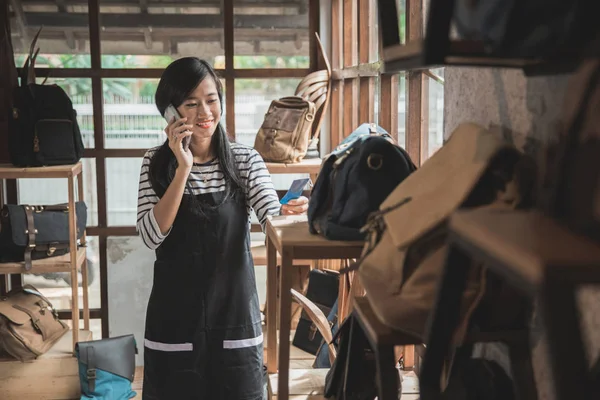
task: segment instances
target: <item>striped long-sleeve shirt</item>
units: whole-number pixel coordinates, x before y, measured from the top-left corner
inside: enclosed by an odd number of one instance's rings
[[[264,231],[267,215],[279,215],[281,206],[269,173],[263,160],[256,150],[250,147],[232,142],[231,148],[234,153],[237,167],[246,192],[248,215],[249,219],[253,209]],[[137,229],[143,241],[147,247],[153,250],[159,247],[170,231],[163,235],[152,211],[159,199],[152,187],[149,178],[149,166],[151,158],[159,147],[155,147],[147,151],[143,159],[140,176],[138,196],[137,221]],[[194,195],[221,191],[225,190],[225,180],[217,159],[207,164],[194,164],[188,179]],[[185,192],[189,194],[187,186]]]

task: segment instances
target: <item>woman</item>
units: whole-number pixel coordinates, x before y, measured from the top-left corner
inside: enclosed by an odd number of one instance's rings
[[[263,228],[268,215],[305,213],[308,205],[306,197],[281,207],[264,162],[255,150],[249,147],[229,142],[226,132],[220,124],[223,102],[222,86],[212,67],[205,61],[192,57],[176,60],[166,68],[157,87],[155,99],[158,110],[163,116],[169,104],[173,104],[182,118],[170,122],[165,130],[169,138],[162,146],[149,150],[144,157],[140,178],[137,227],[145,244],[156,251],[153,287],[148,306],[146,318],[143,399],[177,400],[190,399],[257,400],[263,397],[263,340],[259,305],[249,241],[249,213],[253,208]],[[181,140],[191,138],[189,148],[185,150]]]

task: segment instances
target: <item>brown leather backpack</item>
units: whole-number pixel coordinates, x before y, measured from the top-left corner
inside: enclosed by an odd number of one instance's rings
[[[316,111],[316,105],[311,101],[298,96],[287,96],[271,102],[262,124],[256,137],[254,147],[267,162],[290,163],[299,163],[306,155]]]
[[[41,294],[33,285],[24,285],[23,287],[12,290],[4,297],[0,297],[0,349],[17,359],[21,361],[33,360],[48,351],[69,329],[67,325],[58,319],[58,314],[48,299]]]
[[[421,339],[425,338],[428,317],[434,305],[446,255],[447,218],[457,209],[490,207],[511,209],[520,206],[525,198],[519,184],[522,153],[482,127],[472,124],[463,124],[455,130],[447,143],[418,169],[397,186],[371,218],[364,229],[369,232],[363,256],[357,268],[360,280],[366,290],[368,300],[379,319],[387,325]],[[458,341],[469,318],[484,295],[486,284],[485,270],[479,265],[473,265],[462,301],[462,329],[457,334]]]

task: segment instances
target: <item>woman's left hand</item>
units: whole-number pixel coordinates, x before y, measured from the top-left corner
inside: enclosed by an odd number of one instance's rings
[[[308,200],[305,196],[298,197],[300,198],[290,200],[287,204],[282,205],[281,210],[281,215],[298,215],[306,213],[308,206]]]

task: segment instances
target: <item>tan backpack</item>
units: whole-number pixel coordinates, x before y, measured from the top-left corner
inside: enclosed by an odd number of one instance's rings
[[[288,163],[296,163],[301,161],[306,154],[311,134],[316,111],[315,103],[297,96],[288,96],[272,101],[256,137],[254,147],[267,162]]]
[[[4,297],[0,297],[0,351],[4,351],[20,361],[32,360],[45,353],[69,330],[68,326],[58,319],[58,315],[49,300],[45,297],[32,285],[24,285],[23,287],[12,290]]]
[[[519,184],[519,166],[523,156],[514,146],[502,142],[500,138],[481,127],[473,124],[463,124],[456,129],[446,144],[419,168],[403,181],[386,199],[364,228],[368,233],[363,256],[358,265],[359,278],[366,291],[368,300],[379,319],[387,325],[424,340],[428,318],[435,304],[439,282],[442,276],[446,252],[447,221],[450,215],[459,208],[477,208],[490,207],[511,209],[521,205],[525,199]],[[473,265],[462,301],[462,325],[457,337],[458,341],[468,319],[482,298],[485,290],[485,270],[479,265]]]

